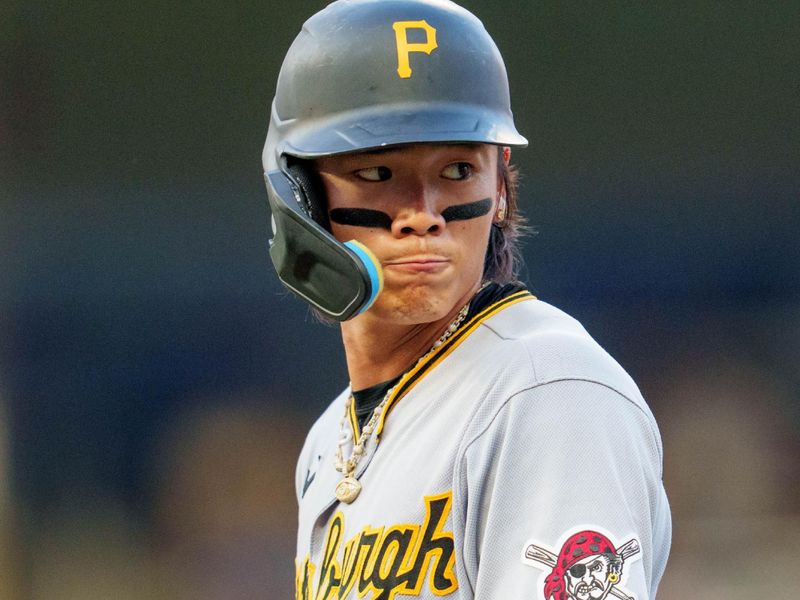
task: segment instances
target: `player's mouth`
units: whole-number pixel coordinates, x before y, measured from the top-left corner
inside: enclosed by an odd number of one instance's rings
[[[445,269],[450,263],[449,259],[442,256],[434,255],[418,255],[393,259],[383,262],[384,269],[413,273],[436,273]]]

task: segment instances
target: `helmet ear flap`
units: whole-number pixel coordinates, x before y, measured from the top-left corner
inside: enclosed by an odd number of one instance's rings
[[[311,214],[326,218],[324,196],[314,182],[319,182],[319,176],[311,169],[294,169],[292,174],[288,166],[284,163],[284,169],[264,173],[271,213],[273,236],[270,241],[269,254],[280,279],[285,286],[318,309],[326,316],[338,321],[346,320],[369,308],[382,289],[382,274],[380,262],[366,247],[354,240],[342,243],[312,218]]]
[[[309,161],[297,160],[287,166],[288,174],[296,185],[300,193],[301,206],[313,220],[327,231],[331,231],[325,192],[320,176],[312,167]]]

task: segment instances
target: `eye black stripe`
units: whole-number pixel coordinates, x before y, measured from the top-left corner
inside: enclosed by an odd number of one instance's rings
[[[446,222],[461,220],[468,220],[483,216],[490,211],[492,203],[491,199],[487,198],[474,202],[454,205],[448,207],[442,211],[442,216]]]
[[[390,230],[392,222],[391,217],[387,214],[381,211],[371,209],[359,208],[337,208],[331,210],[329,215],[331,221],[341,225],[346,225],[373,228],[380,228]]]
[[[388,214],[377,210],[362,208],[337,208],[330,211],[329,216],[331,221],[341,225],[366,227],[391,230],[392,220]],[[477,201],[449,206],[442,211],[442,216],[446,222],[474,219],[485,215],[490,211],[492,203],[491,199],[487,198]]]

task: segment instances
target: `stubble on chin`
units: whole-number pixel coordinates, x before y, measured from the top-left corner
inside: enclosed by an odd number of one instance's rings
[[[379,298],[376,307],[381,317],[397,323],[410,324],[418,324],[432,322],[442,318],[450,309],[445,295],[432,289],[428,286],[420,285],[407,285],[390,290],[388,294],[383,294],[383,298]]]

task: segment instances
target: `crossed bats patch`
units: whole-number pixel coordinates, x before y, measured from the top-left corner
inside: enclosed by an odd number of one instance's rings
[[[580,529],[567,534],[557,553],[535,540],[528,541],[523,551],[522,562],[543,570],[542,587],[544,600],[604,600],[610,596],[620,600],[637,600],[621,587],[625,573],[625,565],[635,558],[640,558],[640,546],[636,537],[631,537],[621,545],[616,546],[608,535],[593,527]]]

